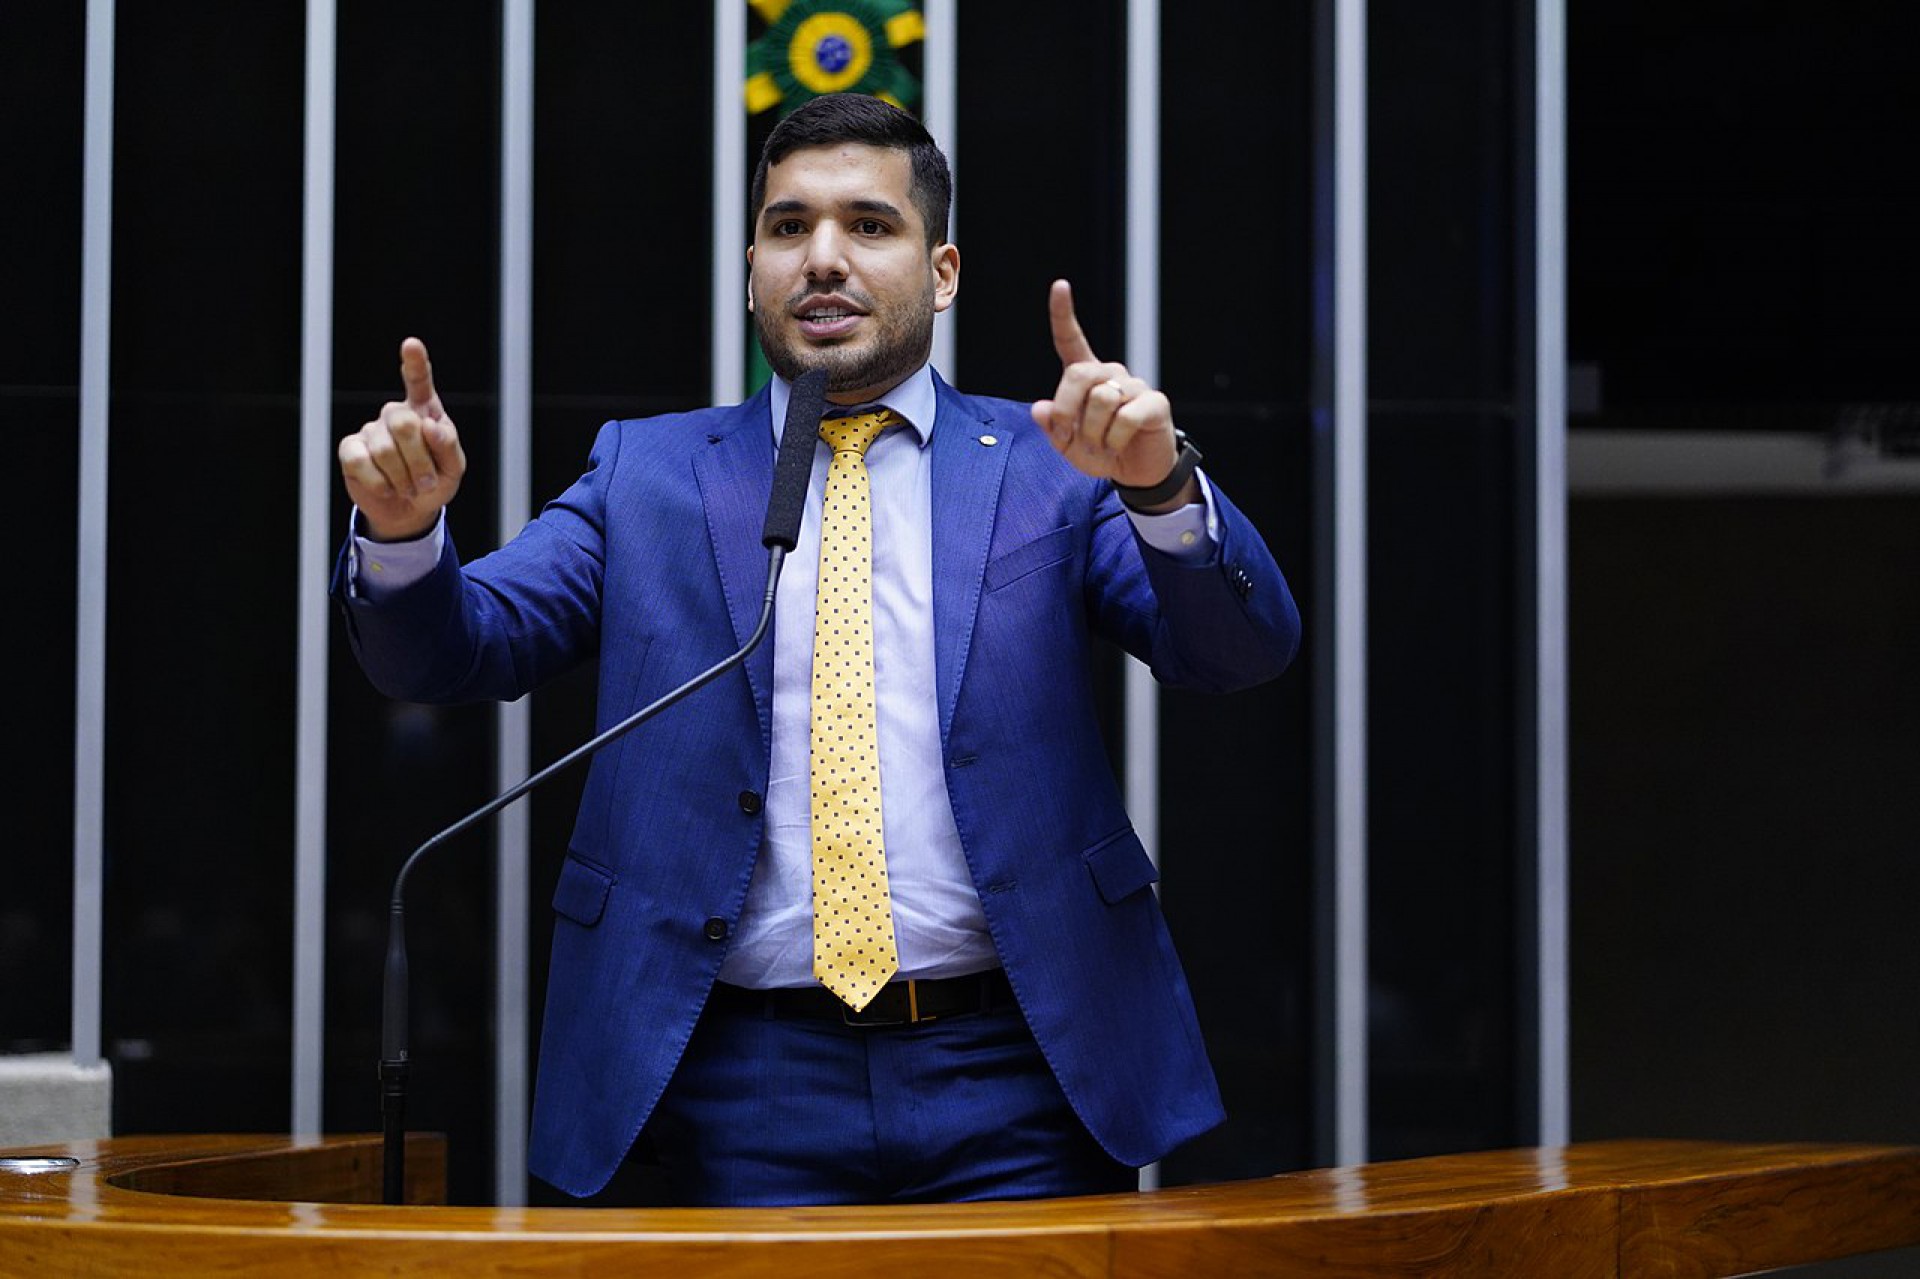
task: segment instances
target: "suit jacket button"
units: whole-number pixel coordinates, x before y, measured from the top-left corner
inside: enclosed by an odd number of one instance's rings
[[[759,793],[749,790],[743,790],[738,797],[738,803],[742,812],[751,815],[761,813],[763,806],[763,799]]]
[[[728,933],[728,923],[721,917],[711,917],[705,921],[703,931],[706,938],[712,941],[720,941],[725,939]]]

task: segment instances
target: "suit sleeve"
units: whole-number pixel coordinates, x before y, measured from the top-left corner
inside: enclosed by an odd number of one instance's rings
[[[1136,534],[1111,486],[1102,482],[1095,500],[1087,582],[1090,606],[1097,628],[1150,666],[1159,682],[1198,691],[1227,692],[1271,680],[1285,670],[1298,650],[1301,619],[1285,578],[1260,534],[1217,486],[1212,489],[1219,518],[1219,553],[1204,563],[1185,564],[1145,543]]]
[[[344,614],[353,651],[373,684],[388,696],[422,703],[515,699],[597,653],[604,569],[606,496],[619,461],[620,425],[610,421],[596,437],[587,472],[502,549],[462,567],[450,534],[437,565],[426,578],[373,602],[347,591],[345,549],[335,570],[332,592]]]

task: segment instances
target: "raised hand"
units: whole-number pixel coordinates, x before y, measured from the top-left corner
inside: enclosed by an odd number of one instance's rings
[[[1119,363],[1098,361],[1077,319],[1069,283],[1056,279],[1049,290],[1049,311],[1053,342],[1064,369],[1053,397],[1032,404],[1032,417],[1064,457],[1081,472],[1132,487],[1152,487],[1169,477],[1178,454],[1170,401]],[[1158,509],[1169,509],[1197,498],[1197,485],[1190,479],[1186,490]]]
[[[399,348],[405,400],[384,403],[377,418],[340,442],[338,456],[347,492],[360,511],[370,536],[379,541],[400,541],[419,537],[432,529],[442,508],[452,500],[464,475],[466,461],[457,430],[435,391],[427,349],[421,340],[409,336]]]

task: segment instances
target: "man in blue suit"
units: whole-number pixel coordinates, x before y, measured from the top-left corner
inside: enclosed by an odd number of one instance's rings
[[[402,344],[405,395],[339,447],[357,522],[337,582],[356,652],[377,687],[413,701],[513,698],[597,655],[601,726],[617,721],[737,648],[755,627],[765,569],[759,535],[791,380],[825,368],[831,405],[885,416],[865,458],[871,509],[871,683],[891,978],[875,995],[843,1000],[816,979],[814,780],[816,589],[828,449],[820,448],[799,543],[781,585],[772,638],[745,666],[597,755],[553,900],[557,919],[535,1104],[532,1171],[575,1196],[602,1189],[644,1130],[684,1198],[702,1203],[922,1201],[1105,1192],[1223,1116],[1187,987],[1150,885],[1157,876],[1123,811],[1097,727],[1088,662],[1095,636],[1119,643],[1171,685],[1221,692],[1275,677],[1292,659],[1300,624],[1285,581],[1258,534],[1201,472],[1164,395],[1089,349],[1063,281],[1048,300],[1062,376],[1052,398],[1031,403],[963,396],[928,367],[933,317],[957,296],[960,254],[947,240],[947,163],[916,120],[875,100],[837,94],[808,104],[775,128],[754,179],[749,305],[776,381],[744,404],[604,426],[584,475],[502,550],[462,566],[443,518],[466,464],[420,341]]]

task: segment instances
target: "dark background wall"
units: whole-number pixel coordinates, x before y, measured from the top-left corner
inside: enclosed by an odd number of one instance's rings
[[[1920,1050],[1920,946],[1914,943],[1913,906],[1919,900],[1920,764],[1920,588],[1920,497],[1837,499],[1781,497],[1581,501],[1574,514],[1573,664],[1576,699],[1575,879],[1576,1132],[1762,1139],[1920,1140],[1920,1095],[1910,1086]]]
[[[1511,80],[1518,55],[1517,6],[1498,0],[1438,6],[1409,0],[1369,4],[1369,198],[1368,755],[1370,1143],[1376,1159],[1521,1142],[1517,1083],[1520,941],[1515,885],[1523,844],[1517,763],[1520,618],[1532,588],[1515,580],[1520,553],[1516,262],[1521,95]]]
[[[44,527],[50,540],[44,554],[20,556],[12,589],[36,624],[0,627],[0,659],[7,669],[37,672],[34,678],[15,681],[6,729],[0,735],[12,776],[5,788],[5,889],[0,894],[0,1050],[47,1051],[67,1043],[71,971],[74,615],[76,602],[72,533],[77,494],[80,275],[82,36],[77,10],[38,6],[0,12],[0,147],[13,197],[0,203],[0,265],[0,326],[0,431],[12,473],[24,478],[25,523]]]
[[[1574,1135],[1578,1138],[1655,1134],[1732,1139],[1919,1141],[1920,947],[1915,938],[1920,732],[1920,493],[1849,494],[1813,486],[1797,494],[1576,495],[1570,510]],[[1795,434],[1813,451],[1869,420],[1910,424],[1920,399],[1914,302],[1920,271],[1910,232],[1920,221],[1920,84],[1901,70],[1920,41],[1920,20],[1909,6],[1858,2],[1773,13],[1727,3],[1675,6],[1630,0],[1570,6],[1571,357],[1597,375],[1600,401],[1575,427],[1628,433],[1712,432],[1733,446],[1754,433]],[[1920,1273],[1920,1250],[1821,1268],[1821,1274],[1892,1277]],[[1906,448],[1896,434],[1863,446]]]

